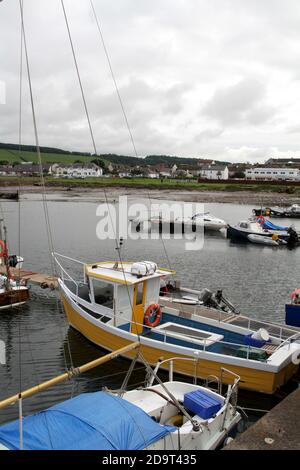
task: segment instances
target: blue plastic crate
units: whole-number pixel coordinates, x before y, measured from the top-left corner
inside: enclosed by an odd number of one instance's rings
[[[260,348],[266,344],[266,341],[256,340],[258,339],[252,338],[252,333],[251,333],[247,335],[246,335],[244,339],[244,344],[248,346],[257,347],[255,348]]]
[[[224,402],[224,399],[218,398],[203,390],[194,390],[196,391],[189,392],[184,395],[184,406],[191,412],[196,414],[204,419],[209,419],[219,411]]]

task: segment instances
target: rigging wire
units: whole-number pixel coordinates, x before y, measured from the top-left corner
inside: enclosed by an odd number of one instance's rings
[[[119,89],[114,72],[112,67],[112,63],[110,57],[104,38],[100,25],[100,24],[94,5],[93,0],[90,0],[90,2],[93,13],[96,23],[100,38],[109,67],[111,74],[112,79],[114,83],[115,88],[123,115],[125,122],[130,138],[134,151],[136,158],[138,155],[131,128],[129,122],[128,118]]]
[[[138,155],[132,131],[129,122],[125,108],[119,89],[115,75],[113,70],[112,63],[101,28],[99,19],[96,12],[94,5],[93,0],[90,0],[91,7],[96,23],[100,38],[104,51],[108,64],[111,74],[120,105],[124,118],[125,122],[130,138],[134,151],[136,158]],[[163,247],[168,264],[171,270],[171,264],[167,252],[164,242],[161,236]],[[151,199],[148,191],[147,194],[151,205]]]
[[[53,261],[52,253],[54,252],[54,248],[53,239],[49,215],[46,193],[46,189],[44,175],[39,141],[37,124],[32,84],[28,52],[24,20],[24,16],[22,0],[19,0],[20,13],[21,17],[21,24],[25,59],[27,74],[29,89],[30,100],[32,115],[35,139],[40,175],[42,186],[42,198],[45,218],[46,228],[48,243],[50,263],[53,277],[56,275],[56,267]],[[68,352],[71,365],[73,366],[72,356],[68,338],[67,340]],[[63,348],[64,361],[66,370],[68,369],[67,357],[66,356],[65,349]],[[56,296],[57,311],[60,313],[61,309],[60,309],[58,297]],[[61,333],[62,335],[62,331],[60,328]]]
[[[84,88],[82,82],[75,50],[67,13],[64,3],[64,0],[61,0],[61,4],[69,39],[73,58],[80,89],[85,111],[93,147],[96,155],[98,154],[95,140],[92,125],[86,100]],[[112,216],[108,202],[107,194],[104,188],[104,193],[107,206],[111,223],[113,229],[115,241],[122,272],[123,278],[124,279],[131,308],[134,321],[137,329],[137,324],[134,311],[128,284],[126,280],[126,276],[122,258],[120,252],[120,248]],[[138,334],[138,341],[140,341],[140,334]],[[98,26],[100,24],[97,22]],[[100,33],[101,31],[99,26]]]
[[[69,39],[75,66],[82,97],[89,128],[95,155],[97,155],[97,150],[93,131],[90,118],[86,100],[83,86],[76,56],[72,37],[69,25],[69,21],[67,15],[64,3],[64,0],[61,0],[61,4],[63,11],[65,21]]]

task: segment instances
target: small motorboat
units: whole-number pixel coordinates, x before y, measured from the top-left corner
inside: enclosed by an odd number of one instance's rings
[[[289,207],[285,209],[275,209],[267,207],[265,208],[257,209],[253,209],[252,213],[256,216],[266,216],[276,218],[300,218],[300,205],[296,204],[294,204]]]
[[[291,326],[298,327],[300,328],[300,289],[297,289],[292,292],[291,297],[291,302],[286,304],[285,307],[285,311],[286,317],[285,315],[286,324]]]
[[[278,238],[268,237],[260,235],[254,234],[249,234],[248,236],[248,240],[252,243],[257,244],[261,244],[263,245],[276,247],[283,246],[287,245],[287,242]]]
[[[212,450],[220,447],[230,433],[234,431],[242,417],[237,410],[237,396],[240,377],[224,367],[222,373],[232,377],[225,396],[221,395],[222,382],[217,382],[218,390],[202,386],[173,380],[173,362],[180,361],[180,356],[164,361],[159,361],[154,370],[145,362],[146,370],[150,377],[146,386],[129,391],[123,390],[124,383],[128,383],[126,377],[120,391],[116,392],[108,390],[81,394],[33,415],[23,418],[20,411],[19,420],[0,426],[0,450],[156,450]],[[108,361],[109,357],[113,358],[118,356],[120,350],[110,354],[77,368],[77,374]],[[163,362],[169,364],[169,381],[163,383],[156,373]],[[52,382],[66,380],[69,374],[64,375],[40,385],[46,387]],[[0,407],[9,406],[15,397],[0,402]],[[137,348],[138,343],[133,343],[126,350]],[[22,392],[22,398],[33,391]],[[39,387],[34,387],[37,394]],[[129,368],[129,376],[133,369]],[[195,365],[198,360],[194,358]],[[155,379],[158,383],[153,385]]]
[[[180,233],[189,232],[196,232],[197,228],[207,231],[219,231],[227,227],[227,223],[223,220],[216,217],[207,212],[208,213],[200,213],[196,214],[191,217],[184,218],[180,217],[174,218],[162,217],[161,215],[158,217],[154,217],[146,221],[141,219],[135,219],[131,222],[136,226],[139,232],[143,226],[144,222],[147,222],[147,227],[151,229],[157,229],[161,234],[162,232],[169,233],[182,232]]]
[[[249,235],[258,235],[258,236],[272,239],[272,236],[275,235],[280,239],[287,240],[289,239],[289,234],[287,230],[276,230],[264,228],[264,226],[257,220],[250,219],[238,222],[235,226],[228,226],[227,233],[227,237],[233,240],[246,242],[253,241],[249,239]]]

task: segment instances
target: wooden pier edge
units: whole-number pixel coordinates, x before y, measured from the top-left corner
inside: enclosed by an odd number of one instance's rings
[[[22,281],[27,283],[30,282],[31,284],[38,285],[42,288],[48,288],[52,290],[56,289],[58,286],[58,278],[46,274],[15,268],[10,269],[12,275],[15,280]],[[0,274],[6,275],[6,270],[4,266],[0,266]]]

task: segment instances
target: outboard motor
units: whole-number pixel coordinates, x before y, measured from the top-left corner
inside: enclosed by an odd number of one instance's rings
[[[10,255],[8,259],[8,263],[10,267],[15,268],[17,266],[18,262],[18,260],[17,255]]]
[[[212,297],[212,293],[209,289],[205,288],[204,289],[200,291],[199,296],[199,301],[202,301],[204,305],[209,305]]]
[[[299,240],[298,234],[295,229],[294,229],[293,226],[289,227],[287,231],[289,235],[289,237],[287,243],[287,244],[289,248],[293,248],[298,244]]]

